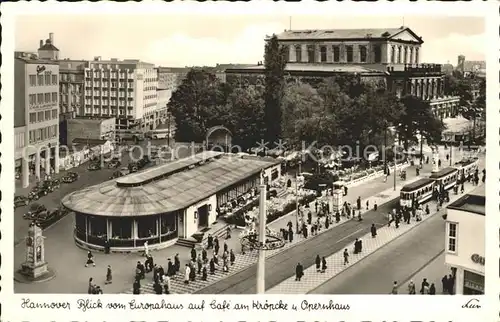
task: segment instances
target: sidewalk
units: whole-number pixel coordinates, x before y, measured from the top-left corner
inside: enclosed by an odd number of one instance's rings
[[[201,281],[197,275],[197,280],[184,285],[183,267],[184,262],[181,261],[181,271],[178,276],[171,280],[171,294],[191,294],[208,286],[218,281],[234,274],[256,263],[258,258],[258,251],[249,252],[248,250],[245,254],[240,254],[240,249],[236,248],[238,252],[234,265],[229,268],[229,272],[225,273],[217,269],[214,275],[208,275],[207,281]],[[374,200],[380,205],[399,196],[399,191],[401,187],[418,179],[420,177],[414,177],[410,180],[403,181],[398,180],[395,192],[392,187],[383,191],[378,190],[374,196],[367,195],[383,185],[392,185],[392,183],[383,182],[382,178],[378,178],[378,183],[374,180],[366,182],[371,186],[360,186],[353,188],[350,192],[354,198],[361,196],[363,206],[366,198],[370,198],[370,206],[372,209]],[[295,211],[284,216],[269,224],[268,227],[276,231],[286,227],[287,223],[291,220],[294,225],[295,232]],[[266,251],[266,258],[270,257],[276,254],[284,251],[306,240],[301,234],[294,234],[292,243],[287,242],[283,248],[269,251]],[[142,283],[141,290],[141,294],[154,294],[153,283],[151,280],[149,283]],[[317,217],[314,211],[314,200],[309,205],[314,221]],[[342,216],[340,223],[332,223],[328,230],[343,223],[347,220]],[[132,294],[132,289],[129,288],[125,293]],[[233,239],[239,239],[237,234],[233,234]],[[324,233],[327,229],[322,229],[318,234]],[[209,258],[212,256],[209,251]],[[355,204],[355,199],[351,203]]]
[[[430,202],[429,207],[433,212],[429,215],[424,215],[421,222],[417,222],[412,218],[410,224],[401,223],[398,229],[392,223],[390,227],[385,226],[377,230],[377,238],[372,238],[370,233],[359,239],[363,241],[363,251],[359,254],[353,254],[351,245],[347,248],[349,253],[349,263],[344,266],[343,252],[342,250],[333,255],[329,256],[326,260],[328,268],[326,273],[317,273],[315,265],[305,269],[301,282],[295,281],[295,274],[278,285],[268,290],[267,293],[276,294],[306,294],[337,275],[351,266],[357,263],[396,238],[402,235],[423,222],[435,214],[436,206],[436,202]],[[456,195],[450,194],[450,203],[460,198],[463,194]],[[468,184],[465,193],[468,193],[478,187]]]

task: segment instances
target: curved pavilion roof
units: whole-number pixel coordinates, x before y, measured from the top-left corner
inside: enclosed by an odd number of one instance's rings
[[[92,215],[117,217],[144,216],[171,212],[183,209],[220,191],[252,175],[258,174],[263,168],[267,168],[281,161],[248,156],[243,157],[232,154],[206,152],[197,155],[152,168],[80,190],[67,195],[62,200],[63,206],[73,211]]]

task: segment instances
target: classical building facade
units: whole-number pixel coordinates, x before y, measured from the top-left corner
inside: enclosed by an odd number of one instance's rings
[[[409,28],[405,27],[400,28],[378,29],[301,30],[289,30],[277,35],[280,44],[286,47],[287,56],[286,77],[290,79],[295,79],[315,85],[328,77],[343,75],[354,74],[363,81],[369,81],[384,85],[389,90],[400,96],[411,94],[429,102],[437,116],[445,117],[455,115],[459,101],[458,97],[444,97],[444,74],[441,69],[441,65],[420,63],[421,51],[423,40]],[[250,67],[226,69],[226,81],[242,85],[263,83],[264,68],[262,64]]]
[[[23,186],[27,188],[31,169],[36,177],[41,180],[41,166],[47,174],[52,166],[57,173],[59,168],[54,166],[58,161],[59,154],[58,150],[59,122],[59,66],[57,61],[38,59],[37,55],[16,52],[14,64],[14,90],[15,103],[14,107],[15,147],[15,157],[16,171],[21,171]]]

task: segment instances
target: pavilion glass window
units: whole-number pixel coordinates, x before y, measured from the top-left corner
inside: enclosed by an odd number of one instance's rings
[[[132,228],[133,222],[132,218],[122,217],[120,218],[115,218],[111,219],[112,227],[112,238],[123,239],[132,239]]]
[[[320,49],[320,61],[322,62],[326,62],[327,60],[327,50],[326,46],[321,46]]]
[[[89,228],[88,235],[102,238],[106,237],[107,233],[107,223],[106,218],[98,216],[89,216],[88,219],[88,224]]]
[[[340,48],[337,46],[333,46],[333,61],[335,62],[339,62],[340,60]]]
[[[84,215],[76,213],[75,216],[75,227],[78,233],[79,232],[85,234],[87,229],[86,224],[86,220]]]
[[[359,47],[360,53],[360,62],[364,63],[367,62],[367,47],[365,46],[361,46]]]
[[[298,46],[295,46],[295,50],[296,62],[301,62],[302,60],[302,49],[300,45],[296,45]]]
[[[375,63],[381,63],[382,61],[382,56],[381,47],[380,45],[376,45],[373,47],[374,53],[374,59]]]
[[[157,217],[155,216],[142,216],[137,218],[138,239],[139,238],[148,238],[153,237],[158,235],[157,232]]]
[[[347,62],[353,62],[353,46],[349,45],[350,46],[346,46],[346,58]]]
[[[313,45],[308,45],[307,47],[308,59],[308,63],[314,63],[315,61],[315,49]]]
[[[176,234],[177,232],[177,218],[178,214],[176,213],[165,213],[167,214],[162,214],[160,220],[161,220],[160,231],[162,236]]]

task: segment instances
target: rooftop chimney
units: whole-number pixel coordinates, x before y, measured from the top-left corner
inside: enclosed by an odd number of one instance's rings
[[[49,39],[52,45],[54,45],[54,33],[49,33]]]
[[[40,49],[43,45],[43,40],[40,40],[40,47],[39,47]]]

